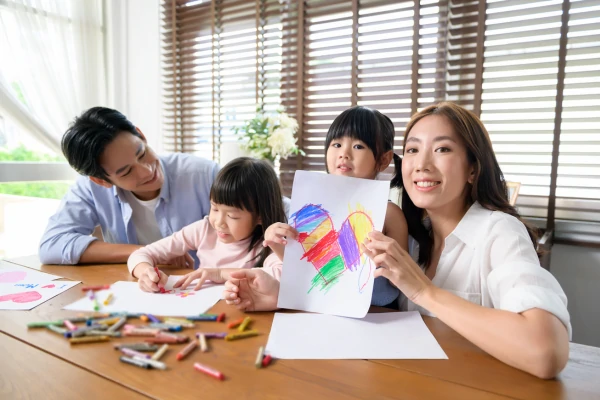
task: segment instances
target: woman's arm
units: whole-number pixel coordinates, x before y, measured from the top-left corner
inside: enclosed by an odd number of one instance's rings
[[[564,368],[568,360],[569,344],[567,329],[559,319],[549,312],[539,309],[530,309],[519,314],[509,311],[484,307],[472,303],[431,284],[428,288],[416,296],[412,301],[436,315],[439,319],[478,347],[505,363],[544,379],[553,378]]]
[[[384,276],[400,289],[411,301],[433,313],[442,321],[489,354],[508,364],[545,379],[553,377],[565,366],[568,358],[568,335],[567,330],[560,320],[550,313],[540,309],[532,308],[521,313],[483,307],[469,302],[447,291],[434,286],[406,251],[393,240],[378,232],[371,232],[370,240],[365,243],[365,252],[376,264],[383,267],[376,270],[375,276]]]

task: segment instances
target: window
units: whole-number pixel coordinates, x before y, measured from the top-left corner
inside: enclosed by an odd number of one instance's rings
[[[567,1],[563,0],[426,0],[420,1],[346,0],[163,1],[165,110],[166,142],[175,151],[192,151],[217,160],[219,143],[233,139],[230,128],[250,117],[257,105],[267,107],[281,103],[300,123],[299,143],[307,155],[281,161],[281,178],[285,191],[289,194],[295,169],[324,170],[323,141],[330,123],[342,110],[357,104],[379,109],[393,120],[397,129],[396,150],[400,153],[403,130],[412,113],[429,104],[444,100],[455,101],[478,114],[487,127],[506,179],[522,183],[517,205],[523,215],[542,228],[555,229],[557,241],[600,243],[600,74],[600,4],[592,0]]]

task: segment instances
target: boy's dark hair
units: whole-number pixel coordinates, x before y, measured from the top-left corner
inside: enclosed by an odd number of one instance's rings
[[[288,222],[284,210],[281,190],[277,176],[273,168],[267,161],[246,157],[241,157],[231,161],[220,170],[211,188],[210,197],[212,202],[249,211],[256,217],[261,219],[261,224],[256,226],[252,234],[248,252],[252,251],[256,246],[260,247],[254,267],[260,267],[271,251],[269,247],[262,247],[265,229],[277,222]]]
[[[388,117],[376,110],[361,106],[356,106],[342,112],[333,122],[328,131],[325,142],[325,155],[333,140],[345,137],[350,137],[364,142],[373,154],[378,166],[380,165],[383,154],[393,149],[395,132],[392,121]],[[394,153],[393,157],[395,174],[390,184],[391,187],[401,188],[403,186],[401,168],[402,158]]]
[[[102,107],[92,107],[75,119],[63,136],[61,143],[62,151],[68,162],[77,172],[83,175],[108,180],[107,174],[99,164],[99,159],[105,148],[110,143],[122,132],[128,132],[138,137],[142,138],[135,126],[121,113],[113,109]]]

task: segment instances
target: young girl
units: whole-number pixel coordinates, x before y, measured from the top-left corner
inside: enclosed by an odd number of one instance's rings
[[[329,129],[325,143],[326,167],[327,172],[332,174],[365,179],[376,179],[379,173],[387,169],[393,157],[395,168],[395,174],[390,184],[391,188],[402,188],[401,162],[401,158],[393,152],[394,136],[394,126],[389,118],[376,110],[358,106],[346,110],[335,119]],[[388,201],[383,231],[387,235],[395,239],[405,250],[408,246],[408,237],[406,221],[401,209],[394,203]],[[282,260],[286,238],[297,238],[297,231],[286,223],[277,223],[266,228],[264,246],[270,246],[274,253]],[[381,306],[398,309],[398,302],[399,290],[383,277],[375,279],[371,304]]]
[[[404,294],[401,310],[417,310],[426,315],[433,315],[480,348],[503,362],[542,378],[552,378],[565,367],[568,358],[571,329],[566,297],[555,278],[540,266],[535,249],[535,234],[522,221],[514,207],[510,206],[504,181],[487,132],[481,122],[474,114],[452,103],[442,103],[426,108],[414,115],[407,126],[404,138],[403,180],[404,184],[403,209],[407,216],[409,232],[419,243],[418,264],[396,240],[378,232],[372,232],[365,244],[367,254],[379,267],[374,275],[385,277]],[[276,308],[279,285],[276,280],[260,271],[242,271],[232,274],[223,297],[243,310],[266,310]]]
[[[160,276],[156,274],[155,265],[162,264],[175,257],[186,254],[189,250],[196,249],[200,264],[199,269],[184,276],[173,286],[185,288],[195,279],[200,279],[194,290],[198,290],[207,279],[216,283],[224,283],[233,269],[258,267],[263,266],[264,270],[278,278],[280,274],[281,261],[269,249],[261,246],[264,236],[263,226],[269,226],[276,222],[286,222],[279,183],[273,168],[265,161],[242,157],[229,162],[218,174],[212,186],[210,194],[211,207],[209,215],[203,219],[187,226],[172,235],[140,249],[131,254],[128,260],[128,267],[134,277],[138,278],[140,288],[145,291],[156,292],[167,282],[167,275],[160,271]]]

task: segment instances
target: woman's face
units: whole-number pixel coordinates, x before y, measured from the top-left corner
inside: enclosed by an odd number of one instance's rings
[[[429,115],[418,121],[413,127],[407,137],[402,166],[402,172],[405,190],[415,205],[430,212],[438,210],[455,211],[464,209],[469,189],[467,183],[472,183],[474,176],[474,168],[468,163],[467,150],[461,137],[454,132],[450,123],[446,117],[438,115]]]

